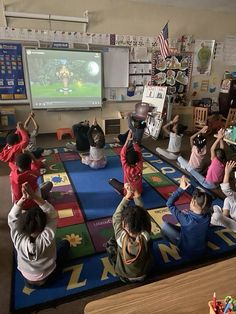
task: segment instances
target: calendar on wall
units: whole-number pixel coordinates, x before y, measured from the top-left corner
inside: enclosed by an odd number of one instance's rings
[[[152,60],[152,78],[151,76],[152,85],[167,86],[167,94],[170,95],[179,94],[183,94],[187,92],[189,88],[190,81],[192,69],[192,53],[184,53],[172,55],[165,58],[158,52],[154,52]]]
[[[25,81],[24,76],[23,67],[22,52],[22,48],[21,44],[11,43],[0,43],[0,100],[19,100],[27,98],[26,93]]]

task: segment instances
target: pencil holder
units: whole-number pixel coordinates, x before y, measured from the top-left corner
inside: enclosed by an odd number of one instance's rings
[[[213,306],[212,305],[212,301],[210,301],[208,302],[209,308],[209,314],[217,314],[214,310]],[[217,300],[217,304],[218,302],[223,304],[224,306],[225,304],[226,303],[222,300]],[[236,314],[236,311],[230,311],[229,313],[229,311],[226,313],[235,314]],[[223,314],[223,311],[222,312]]]

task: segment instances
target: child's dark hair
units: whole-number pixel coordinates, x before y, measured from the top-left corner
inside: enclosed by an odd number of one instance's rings
[[[226,160],[226,155],[224,150],[220,148],[216,148],[218,149],[215,149],[215,153],[216,157],[220,162],[225,163],[226,163],[227,159]]]
[[[211,208],[212,203],[212,199],[211,195],[200,189],[196,188],[193,193],[192,196],[193,198],[196,202],[198,206],[202,209],[202,213],[203,215],[207,215],[211,214],[212,209]]]
[[[200,134],[196,136],[193,140],[193,145],[197,147],[198,151],[198,152],[202,152],[201,151],[206,144],[206,137],[204,136],[200,133]]]
[[[133,149],[131,150],[127,150],[126,155],[126,159],[127,163],[131,166],[133,166],[139,161],[139,157],[138,153],[134,150]]]
[[[44,229],[46,225],[47,221],[47,217],[45,213],[46,212],[43,212],[41,208],[37,207],[29,209],[28,210],[21,214],[18,221],[19,225],[19,228],[21,232],[29,236],[34,233],[41,233]]]
[[[17,167],[24,171],[29,170],[31,165],[32,160],[30,155],[27,153],[21,153],[16,156],[16,160],[15,160]]]
[[[177,135],[182,135],[183,134],[185,130],[187,130],[188,127],[182,124],[177,124],[176,129],[177,129],[177,133],[176,131]]]
[[[18,143],[19,143],[20,140],[18,134],[15,133],[11,133],[7,135],[6,140],[7,144],[8,144],[12,146]]]
[[[99,148],[100,149],[104,147],[105,145],[105,138],[103,133],[99,132],[97,132],[94,136],[94,142],[96,146],[96,148]]]
[[[136,120],[133,118],[134,123],[134,127],[137,129],[145,129],[146,127],[146,122],[142,120]]]
[[[135,234],[139,234],[144,231],[146,231],[150,232],[151,230],[151,223],[149,215],[147,211],[143,208],[139,206],[135,205],[133,206],[129,206],[125,207],[123,211],[121,213],[121,218],[129,232]]]

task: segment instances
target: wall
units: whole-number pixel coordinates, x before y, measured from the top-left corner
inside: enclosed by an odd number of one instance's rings
[[[232,34],[236,34],[235,14],[218,13],[205,10],[193,10],[148,4],[136,3],[123,0],[67,0],[66,2],[61,0],[16,0],[18,1],[4,0],[5,10],[12,11],[51,14],[82,17],[85,10],[89,10],[89,21],[88,32],[101,33],[110,33],[136,35],[145,35],[156,36],[168,19],[169,21],[169,35],[173,38],[177,38],[183,34],[188,34],[200,39],[214,39],[223,41],[225,35]],[[89,111],[57,112],[36,111],[36,115],[40,125],[42,133],[52,132],[60,126],[64,127],[69,126],[75,122],[85,119],[90,119],[94,116],[97,116],[99,122],[103,117],[117,117],[118,111],[124,109],[126,110],[134,108],[134,103],[108,103],[103,106],[102,112],[100,109],[94,109]],[[83,25],[72,23],[67,23],[51,22],[51,26],[48,21],[38,21],[18,19],[8,19],[8,26],[13,27],[44,29],[57,29],[67,31],[83,31]],[[17,119],[21,120],[25,118],[29,110],[29,106],[15,105],[17,112]],[[226,67],[222,64],[215,64],[213,70],[220,79],[224,71],[232,68]],[[3,24],[3,19],[0,19],[0,25]]]

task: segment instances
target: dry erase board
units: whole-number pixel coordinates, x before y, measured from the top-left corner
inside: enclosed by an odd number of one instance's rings
[[[104,87],[109,88],[113,88],[128,87],[129,67],[129,48],[115,48],[111,47],[113,48],[106,48],[103,50],[104,54]]]

